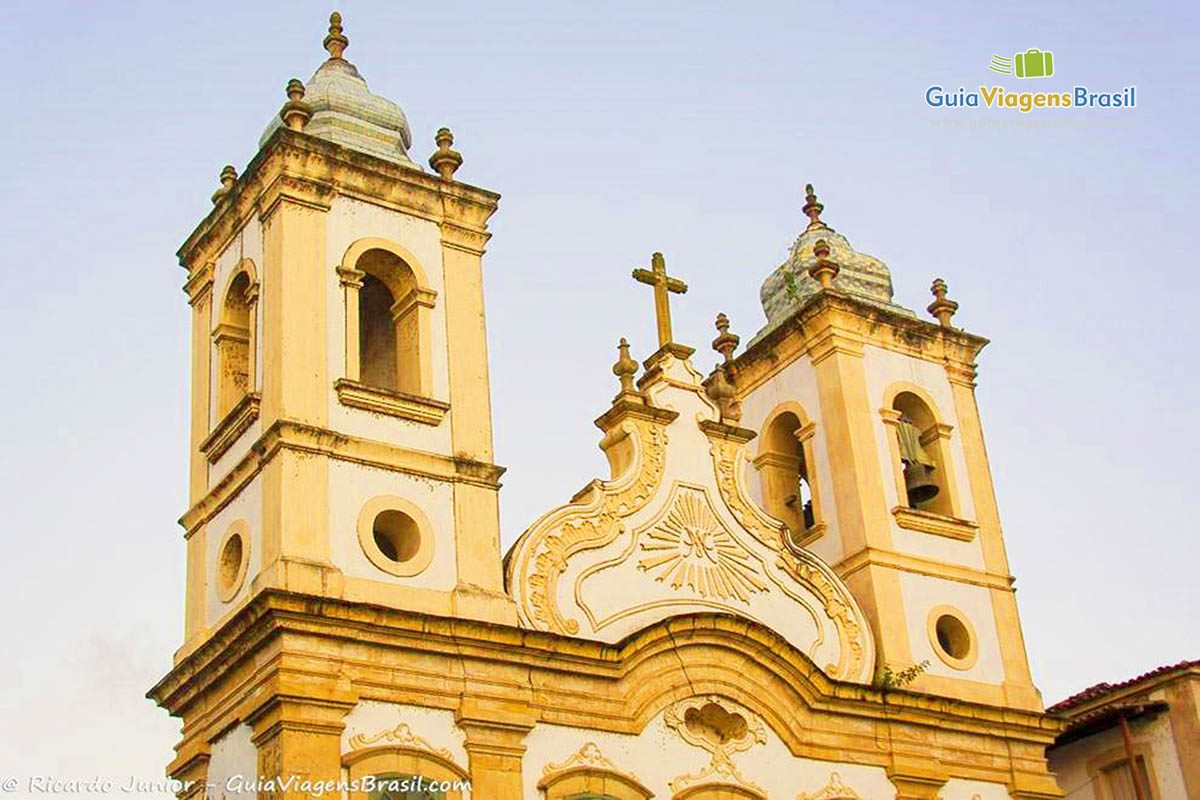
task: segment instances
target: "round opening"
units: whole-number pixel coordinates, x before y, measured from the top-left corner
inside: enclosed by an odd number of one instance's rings
[[[954,616],[947,614],[943,614],[936,620],[935,631],[937,642],[943,651],[954,659],[962,660],[967,658],[971,651],[971,636],[963,622]]]
[[[218,574],[221,586],[224,591],[229,592],[234,589],[239,579],[240,575],[244,552],[243,540],[239,533],[233,533],[227,540],[223,546],[219,557]]]
[[[417,524],[412,518],[400,511],[389,509],[377,515],[373,524],[373,535],[374,541],[380,552],[389,560],[396,563],[404,563],[409,561],[420,551],[421,537]]]

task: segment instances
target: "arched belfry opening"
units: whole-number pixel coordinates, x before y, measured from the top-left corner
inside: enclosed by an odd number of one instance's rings
[[[903,391],[896,395],[892,407],[898,416],[894,427],[899,449],[904,489],[903,502],[912,508],[948,515],[954,513],[946,484],[947,466],[936,417],[925,401],[913,392]]]
[[[217,417],[222,418],[232,410],[249,390],[251,307],[249,295],[251,282],[247,272],[241,271],[234,277],[226,291],[220,314],[220,321],[214,336],[218,362]]]
[[[371,274],[364,276],[359,303],[359,336],[362,382],[368,385],[398,391],[396,325],[391,313],[395,300],[388,286]]]
[[[818,533],[823,528],[820,504],[816,487],[815,460],[812,442],[815,426],[807,421],[803,411],[797,410],[781,410],[770,419],[763,430],[758,455],[753,462],[759,472],[764,505],[771,515],[785,522],[792,532],[801,537]]]
[[[347,313],[355,317],[352,321],[357,328],[357,366],[358,380],[369,387],[412,395],[425,396],[429,394],[429,329],[428,312],[433,306],[433,293],[422,287],[412,266],[394,252],[378,247],[366,250],[355,262],[354,268],[361,276],[357,294],[357,309],[348,308]]]

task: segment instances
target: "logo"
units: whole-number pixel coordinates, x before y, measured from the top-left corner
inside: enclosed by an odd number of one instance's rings
[[[1043,51],[1032,48],[1023,53],[1018,53],[1011,58],[993,55],[989,67],[992,71],[1008,74],[1014,74],[1018,78],[1034,78],[1049,77],[1054,74],[1054,67],[1053,54],[1048,51]]]
[[[936,84],[928,87],[924,95],[927,106],[940,109],[978,108],[996,110],[1012,110],[1022,114],[1046,110],[1113,109],[1134,108],[1136,104],[1136,87],[1132,85],[1110,91],[1092,91],[1088,86],[1077,84],[1039,92],[1009,91],[1001,86],[979,86],[977,90],[968,90],[962,85],[955,90]],[[992,55],[988,70],[1022,79],[1055,77],[1056,62],[1051,51],[1032,48],[1011,57]]]

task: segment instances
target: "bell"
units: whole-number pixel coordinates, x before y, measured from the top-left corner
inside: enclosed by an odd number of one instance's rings
[[[932,468],[917,462],[912,462],[907,464],[904,472],[906,489],[909,505],[914,508],[935,498],[939,492],[939,487],[932,477]]]

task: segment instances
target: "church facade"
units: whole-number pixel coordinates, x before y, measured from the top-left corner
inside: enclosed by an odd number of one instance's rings
[[[632,275],[654,298],[659,348],[639,364],[622,339],[613,368],[615,395],[596,420],[611,470],[544,514],[502,556],[497,508],[502,469],[493,459],[482,264],[499,195],[460,181],[451,132],[440,129],[427,171],[410,158],[411,132],[401,107],[373,94],[344,52],[349,42],[336,13],[324,42],[329,56],[307,83],[294,80],[246,169],[225,167],[212,209],[179,250],[192,317],[192,400],[184,644],[150,697],[183,722],[169,774],[185,783],[180,796],[615,800],[1046,798],[1062,796],[1044,759],[1062,724],[1046,715],[1030,676],[975,397],[976,359],[986,340],[950,324],[957,307],[937,280],[928,321],[893,302],[890,272],[822,220],[823,206],[808,187],[805,229],[760,292],[768,324],[744,345],[721,314],[712,346],[722,363],[704,375],[671,330],[670,298],[688,288],[659,254]]]

